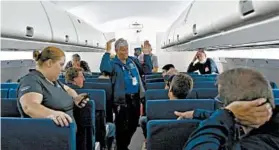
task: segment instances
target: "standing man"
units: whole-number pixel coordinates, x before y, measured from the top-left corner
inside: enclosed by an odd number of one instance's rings
[[[74,54],[72,57],[72,61],[69,61],[66,66],[65,69],[66,70],[71,67],[77,68],[81,68],[84,72],[91,72],[87,62],[80,59],[82,58],[77,54]]]
[[[144,46],[142,46],[143,48],[144,50],[144,48],[149,50],[151,52],[149,52],[151,57],[152,65],[153,66],[152,70],[153,74],[154,72],[158,72],[158,67],[159,69],[158,62],[158,57],[152,53],[152,50],[151,45],[147,39],[145,42],[144,40]],[[141,62],[143,62],[144,56],[142,53],[138,58],[140,61]]]
[[[200,74],[218,74],[219,72],[216,63],[211,58],[207,58],[206,55],[205,51],[203,49],[199,49],[194,57],[193,61],[190,64],[187,71],[189,73],[199,70]],[[197,59],[198,61],[199,62],[195,63]]]
[[[152,69],[151,59],[148,50],[143,50],[144,56],[144,63],[141,65],[137,59],[133,57],[128,56],[128,42],[122,38],[119,38],[115,43],[115,47],[116,57],[110,61],[110,57],[111,43],[116,39],[113,39],[107,42],[107,51],[103,56],[102,61],[100,67],[101,72],[107,72],[110,74],[111,78],[113,92],[114,106],[114,111],[116,116],[115,120],[116,130],[116,136],[117,150],[127,150],[130,143],[131,139],[137,128],[140,114],[140,99],[144,97],[144,93],[145,91],[143,85],[142,75],[144,75],[144,71],[151,71]]]

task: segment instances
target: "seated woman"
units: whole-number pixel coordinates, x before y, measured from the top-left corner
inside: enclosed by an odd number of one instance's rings
[[[75,104],[80,108],[84,107],[89,99],[84,99],[85,94],[78,95],[74,90],[65,85],[61,83],[57,80],[60,73],[63,68],[65,61],[65,56],[64,52],[60,49],[55,47],[46,47],[41,53],[35,50],[33,54],[37,65],[35,70],[31,71],[20,80],[18,92],[18,108],[20,113],[22,117],[41,118],[49,118],[53,120],[57,125],[64,126],[68,126],[70,122],[75,122],[73,115],[73,108]]]

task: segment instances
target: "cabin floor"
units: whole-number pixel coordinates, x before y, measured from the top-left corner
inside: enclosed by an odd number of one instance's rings
[[[144,147],[144,138],[143,133],[141,127],[138,127],[133,137],[132,138],[129,148],[131,150],[146,150]]]

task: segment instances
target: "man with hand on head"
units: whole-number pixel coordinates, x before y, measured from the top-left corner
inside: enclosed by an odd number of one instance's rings
[[[203,49],[199,49],[194,57],[193,61],[190,64],[187,71],[189,73],[191,73],[198,70],[200,73],[201,74],[218,74],[219,72],[216,64],[213,59],[209,58],[206,57],[206,54],[204,50]],[[197,59],[198,61],[199,62],[195,63]]]
[[[188,111],[183,113],[179,112],[174,113],[180,118],[190,118],[203,120],[198,127],[192,134],[188,140],[186,145],[185,150],[200,149],[210,149],[214,150],[225,149],[257,149],[261,150],[266,149],[279,149],[279,116],[278,112],[272,110],[275,106],[274,99],[271,87],[269,83],[262,74],[255,70],[244,68],[236,68],[224,72],[219,76],[217,81],[220,100],[224,105],[224,107],[214,112],[198,109],[192,111]]]
[[[144,96],[145,91],[143,82],[142,77],[146,72],[143,71],[152,71],[152,66],[151,59],[148,50],[143,50],[144,56],[144,63],[140,64],[138,60],[134,57],[128,56],[128,43],[125,39],[121,38],[115,42],[115,49],[116,55],[114,59],[110,60],[111,43],[115,41],[115,38],[107,42],[107,51],[103,56],[102,61],[100,65],[101,72],[105,72],[109,73],[112,85],[113,93],[115,118],[116,132],[116,142],[118,150],[127,150],[130,143],[131,139],[137,128],[140,114],[140,101]]]

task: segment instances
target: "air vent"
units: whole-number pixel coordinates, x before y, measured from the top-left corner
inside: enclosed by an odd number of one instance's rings
[[[196,35],[197,35],[197,33],[196,24],[193,24],[193,34]]]
[[[26,29],[26,36],[29,37],[33,37],[34,31],[33,27],[27,26]]]
[[[77,18],[78,23],[80,23],[82,22],[78,19]]]
[[[243,16],[246,16],[254,12],[255,11],[253,6],[253,2],[250,0],[240,0],[239,4],[240,10]]]
[[[69,42],[69,36],[67,35],[65,35],[65,42]]]

